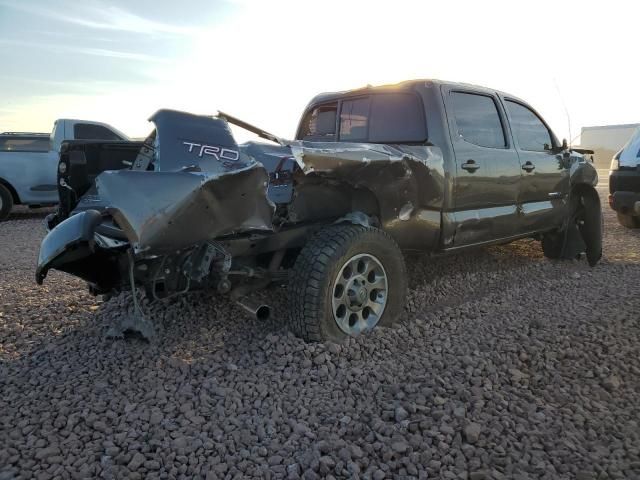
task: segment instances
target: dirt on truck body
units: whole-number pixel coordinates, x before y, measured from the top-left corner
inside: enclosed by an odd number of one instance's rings
[[[133,289],[137,316],[114,327],[117,332],[133,327],[150,336],[154,331],[137,306],[136,288],[140,286],[153,301],[197,288],[210,288],[213,294],[230,295],[258,314],[266,315],[265,307],[252,304],[248,295],[274,281],[290,279],[290,326],[307,340],[340,339],[395,320],[403,309],[406,287],[403,251],[443,252],[530,236],[541,239],[545,254],[552,258],[572,258],[584,251],[593,265],[601,254],[601,222],[595,169],[580,155],[564,147],[532,109],[518,101],[541,124],[519,138],[517,114],[509,110],[512,99],[484,88],[417,80],[393,86],[320,95],[306,108],[295,140],[287,141],[226,114],[210,117],[162,109],[150,118],[156,128],[142,145],[67,143],[62,150],[59,169],[60,211],[48,221],[51,230],[42,243],[36,275],[40,284],[51,267],[86,279],[93,294],[111,294]],[[236,143],[228,124],[234,123],[276,143]],[[478,108],[494,108],[501,130],[484,117],[479,121]],[[116,150],[120,155],[105,168],[95,166],[113,158]],[[477,97],[460,99],[453,93]]]

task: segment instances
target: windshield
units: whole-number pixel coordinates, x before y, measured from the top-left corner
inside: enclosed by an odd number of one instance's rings
[[[640,126],[634,133],[630,139],[624,147],[619,157],[620,166],[632,167],[636,167],[640,162]]]

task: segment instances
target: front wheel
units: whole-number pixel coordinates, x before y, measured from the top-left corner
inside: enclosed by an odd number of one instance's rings
[[[624,214],[616,211],[618,221],[621,225],[627,228],[632,229],[640,228],[640,218],[629,214]]]
[[[289,320],[293,332],[307,341],[340,341],[349,336],[356,336],[379,325],[391,325],[400,315],[404,307],[407,287],[406,270],[402,253],[393,239],[382,230],[352,225],[339,225],[326,228],[318,232],[304,247],[297,258],[289,279]]]

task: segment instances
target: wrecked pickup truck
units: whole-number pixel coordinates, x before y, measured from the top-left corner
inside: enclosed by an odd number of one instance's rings
[[[393,85],[317,95],[305,109],[294,140],[287,141],[226,114],[208,117],[161,109],[149,119],[156,127],[144,143],[70,142],[63,146],[59,167],[60,208],[49,221],[50,231],[41,246],[35,280],[41,284],[50,269],[57,269],[85,279],[94,295],[133,291],[135,319],[123,319],[117,329],[135,328],[148,335],[154,330],[139,308],[136,291],[144,291],[149,299],[158,300],[201,287],[217,295],[229,295],[263,318],[269,308],[252,302],[252,293],[274,282],[288,281],[290,329],[308,341],[338,340],[396,320],[404,308],[407,282],[402,250],[439,254],[528,237],[539,239],[546,257],[570,260],[584,254],[592,267],[601,257],[602,222],[596,170],[583,156],[560,143],[545,122],[529,105],[515,97],[486,88],[421,79]],[[247,129],[274,143],[249,142],[237,145],[228,123]]]

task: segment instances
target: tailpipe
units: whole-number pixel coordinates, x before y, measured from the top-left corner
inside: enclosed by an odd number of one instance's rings
[[[247,297],[243,297],[237,300],[237,304],[243,308],[246,311],[253,315],[257,320],[264,321],[270,318],[271,312],[271,307],[261,302],[251,298]]]

